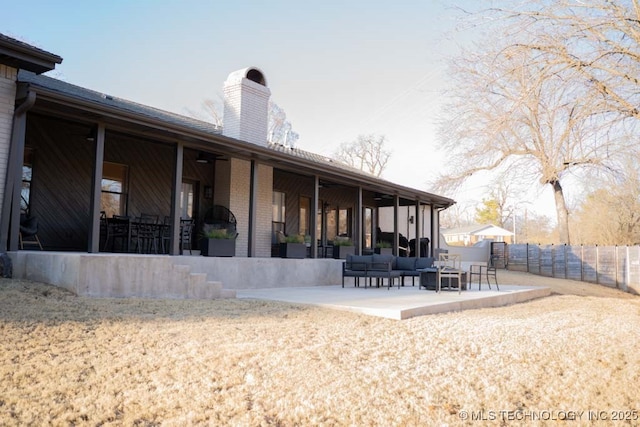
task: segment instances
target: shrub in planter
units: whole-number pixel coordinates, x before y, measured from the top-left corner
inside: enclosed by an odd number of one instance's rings
[[[378,254],[391,255],[392,255],[393,251],[391,246],[392,245],[385,241],[377,242],[374,252]]]
[[[285,241],[282,243],[280,243],[280,257],[285,258],[299,258],[297,259],[305,258],[306,256],[307,247],[305,243],[304,236],[300,235],[290,235],[285,237]]]
[[[236,233],[229,233],[227,229],[219,229],[209,228],[204,231],[200,242],[201,254],[205,256],[230,257],[235,255],[235,251]]]
[[[346,259],[347,255],[351,254],[355,254],[355,247],[353,243],[350,238],[346,237],[337,237],[333,242],[333,258],[338,259]]]

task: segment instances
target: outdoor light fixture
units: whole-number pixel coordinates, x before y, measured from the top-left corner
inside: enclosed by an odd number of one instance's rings
[[[228,159],[226,156],[214,153],[203,152],[199,152],[196,158],[196,162],[202,164],[214,163],[216,161],[227,161]]]
[[[201,164],[205,164],[209,163],[209,159],[205,157],[203,153],[201,152],[197,155],[196,162]]]
[[[90,129],[86,137],[86,140],[90,142],[94,142],[96,139],[96,130],[92,128],[93,129]]]

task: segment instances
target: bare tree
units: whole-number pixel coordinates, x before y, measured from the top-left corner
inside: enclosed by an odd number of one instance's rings
[[[584,84],[583,72],[558,61],[554,56],[533,47],[540,38],[548,40],[547,34],[557,31],[553,28],[524,25],[531,15],[514,13],[510,18],[516,20],[520,16],[520,32],[515,33],[510,26],[503,27],[501,33],[494,29],[494,36],[453,59],[451,63],[452,89],[449,94],[451,101],[446,110],[448,114],[441,124],[443,147],[448,153],[449,170],[439,178],[437,187],[441,190],[454,188],[472,176],[491,171],[528,177],[529,181],[548,185],[553,188],[560,242],[570,243],[569,220],[562,180],[567,172],[580,168],[615,168],[616,156],[631,149],[630,141],[620,126],[624,121],[618,113],[608,108],[602,94],[592,86]],[[563,43],[559,34],[555,42]]]
[[[473,224],[474,222],[472,216],[470,212],[471,210],[468,206],[464,206],[460,204],[456,204],[441,212],[439,222],[441,227],[445,229],[457,228]]]
[[[614,177],[609,176],[601,187],[591,191],[577,211],[572,221],[572,229],[576,231],[577,243],[586,244],[615,245],[635,245],[640,244],[640,171],[638,166],[637,159],[630,158],[625,164],[624,173]]]
[[[297,142],[299,135],[293,129],[291,124],[287,119],[284,109],[279,106],[270,99],[268,107],[268,141],[272,143],[293,146]],[[222,101],[218,101],[211,99],[206,99],[202,102],[199,110],[186,109],[187,115],[202,120],[212,123],[218,127],[223,127]]]
[[[591,0],[587,1],[569,0],[529,0],[518,10],[503,8],[492,9],[488,13],[496,13],[498,17],[513,23],[506,36],[512,37],[526,28],[527,32],[536,36],[520,42],[521,46],[539,53],[547,60],[577,72],[585,85],[598,91],[606,103],[605,108],[617,111],[624,115],[640,118],[640,80],[637,73],[640,68],[640,2],[636,0]]]
[[[281,144],[287,146],[294,146],[299,137],[298,133],[294,132],[291,124],[287,119],[284,109],[277,105],[277,104],[270,100],[269,102],[268,135],[268,142],[276,144]]]
[[[186,109],[186,114],[194,118],[212,123],[218,127],[222,127],[223,122],[220,104],[212,99],[205,99],[201,104],[199,111],[193,110],[189,108]]]
[[[383,135],[371,135],[359,135],[355,141],[342,143],[333,155],[335,159],[355,168],[368,172],[375,176],[380,177],[384,171],[390,158],[391,153],[385,149],[384,145],[387,138]]]
[[[517,237],[518,243],[547,244],[551,244],[558,241],[557,231],[551,224],[550,218],[544,215],[532,213],[525,209],[519,220],[518,218]]]

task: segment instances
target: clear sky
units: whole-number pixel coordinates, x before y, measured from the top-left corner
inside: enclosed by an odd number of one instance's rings
[[[452,33],[459,15],[454,6],[474,7],[478,0],[418,0],[370,1],[328,0],[309,2],[294,0],[251,1],[235,0],[139,0],[77,1],[22,0],[3,5],[0,17],[0,32],[61,56],[65,60],[50,75],[74,84],[180,114],[198,109],[205,99],[220,100],[223,82],[232,71],[254,65],[264,72],[274,102],[284,109],[295,131],[300,134],[297,147],[329,156],[342,142],[354,141],[358,134],[384,134],[393,157],[383,177],[399,184],[430,191],[428,184],[446,164],[446,156],[438,150],[438,139],[434,122],[442,101],[440,93],[446,78],[443,57],[454,52],[461,39]],[[481,200],[483,188],[473,186],[465,194],[449,195],[462,203]]]

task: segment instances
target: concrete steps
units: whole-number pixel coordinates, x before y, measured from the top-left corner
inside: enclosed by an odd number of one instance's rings
[[[188,299],[211,299],[236,298],[236,294],[235,290],[223,289],[223,284],[219,281],[208,281],[206,273],[195,273],[191,272],[191,267],[186,265],[175,265],[174,269],[180,277],[180,283],[185,283],[184,297]]]
[[[168,292],[174,298],[197,299],[210,299],[235,298],[236,294],[235,290],[223,289],[222,282],[218,281],[207,280],[207,273],[192,273],[192,266],[181,264],[174,264],[167,276],[163,278],[164,286],[171,290]]]

